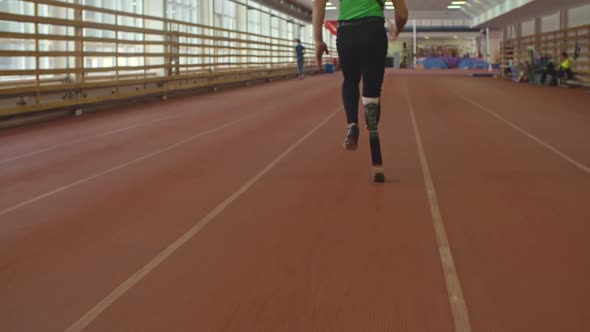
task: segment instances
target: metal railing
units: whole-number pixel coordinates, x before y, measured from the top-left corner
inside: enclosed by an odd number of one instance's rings
[[[294,40],[173,20],[165,18],[112,10],[51,0],[22,0],[34,4],[34,15],[24,15],[11,13],[0,13],[0,21],[29,25],[28,32],[0,31],[0,42],[6,45],[18,45],[18,49],[0,49],[0,59],[26,59],[22,68],[0,69],[0,116],[4,116],[151,95],[164,95],[176,90],[183,90],[287,75],[295,72]],[[40,5],[74,13],[65,18],[42,16],[38,14]],[[90,20],[98,14],[107,17],[112,24]],[[304,44],[309,53],[313,53],[313,45]],[[313,59],[307,58],[306,64],[313,67]],[[326,58],[325,62],[332,62],[332,58]]]
[[[559,65],[560,54],[565,51],[572,60],[572,70],[576,75],[577,79],[584,81],[590,81],[590,25],[583,26],[521,37],[503,41],[501,46],[502,52],[502,66],[506,69],[511,61],[515,65],[531,62],[531,50],[535,50],[538,55],[551,58]],[[573,59],[576,54],[577,58]]]

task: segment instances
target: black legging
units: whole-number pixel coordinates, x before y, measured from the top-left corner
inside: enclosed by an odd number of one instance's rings
[[[545,84],[547,75],[551,76],[551,81],[549,82],[553,82],[553,81],[557,82],[556,78],[564,79],[568,80],[572,80],[574,75],[573,74],[572,70],[569,68],[565,69],[560,67],[559,71],[556,71],[553,66],[548,66],[542,73],[541,80],[541,84]],[[549,83],[553,85],[558,83]]]
[[[337,34],[337,46],[340,64],[344,77],[342,88],[342,97],[347,117],[347,123],[358,123],[359,87],[360,80],[362,75],[363,81],[363,96],[370,98],[380,97],[385,68],[388,43],[383,19],[377,19],[372,21],[349,26],[339,26]]]

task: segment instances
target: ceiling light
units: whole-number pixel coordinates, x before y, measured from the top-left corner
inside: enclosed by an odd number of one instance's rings
[[[337,8],[333,6],[328,6],[330,7],[326,7],[326,10],[336,10]]]
[[[451,9],[459,9],[462,7],[458,5],[448,5],[448,7],[446,8]]]
[[[451,4],[454,5],[462,5],[466,4],[466,1],[452,1]]]

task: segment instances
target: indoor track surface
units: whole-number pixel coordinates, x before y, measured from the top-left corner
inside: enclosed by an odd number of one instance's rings
[[[0,331],[319,331],[415,331],[590,332],[590,96],[584,90],[538,87],[492,78],[388,72],[384,83],[380,132],[387,183],[372,184],[367,132],[362,130],[358,152],[347,152],[341,147],[346,128],[340,97],[341,74],[316,76],[191,97],[175,98],[0,132]]]

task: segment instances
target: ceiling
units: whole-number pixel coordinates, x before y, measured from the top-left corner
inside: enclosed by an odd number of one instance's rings
[[[590,2],[590,0],[464,0],[465,4],[461,5],[461,8],[451,9],[446,8],[455,0],[406,0],[410,14],[410,19],[423,20],[456,20],[463,22],[468,19],[471,27],[499,27],[563,9]],[[291,13],[296,9],[298,18],[311,23],[311,13],[314,0],[256,0],[267,5],[272,4],[274,8],[289,6]],[[329,0],[333,9],[326,10],[326,20],[337,20],[339,0]],[[386,10],[386,17],[393,14],[393,10]],[[391,5],[391,0],[387,0],[386,4]]]
[[[406,0],[407,5],[410,10],[446,10],[448,5],[450,4],[451,0]],[[295,0],[291,1],[306,6],[310,9],[312,8],[313,0]],[[338,0],[332,2],[337,6],[339,2]],[[387,3],[391,3],[391,1],[387,0]],[[496,1],[494,0],[486,0],[489,1]],[[472,0],[470,1],[476,1]]]
[[[479,14],[504,1],[505,0],[466,0],[465,10],[461,9],[448,9],[447,6],[450,5],[452,0],[405,0],[410,13],[411,18],[420,19],[466,19]],[[291,2],[311,10],[313,6],[313,0],[291,0]],[[328,20],[333,20],[337,18],[337,10],[327,10],[326,15]],[[335,8],[339,6],[339,0],[329,0]],[[391,0],[387,0],[386,4],[391,4]]]
[[[501,15],[493,16],[489,19],[475,20],[473,25],[480,26],[486,26],[494,28],[499,28],[517,22],[522,22],[536,17],[540,17],[557,12],[560,10],[571,8],[586,4],[590,4],[590,0],[536,0],[532,1],[529,1],[525,4]]]

